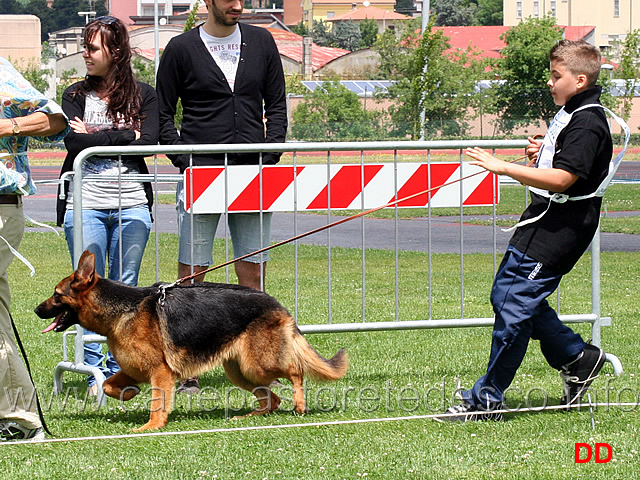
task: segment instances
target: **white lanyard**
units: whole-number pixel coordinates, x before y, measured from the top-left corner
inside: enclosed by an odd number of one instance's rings
[[[625,140],[623,149],[613,158],[609,164],[608,174],[595,191],[589,194],[572,197],[566,194],[560,193],[550,193],[549,191],[533,187],[529,187],[531,191],[550,200],[546,210],[534,218],[528,219],[518,223],[512,227],[502,231],[508,232],[525,225],[535,222],[544,216],[550,208],[552,202],[559,203],[564,203],[568,201],[578,201],[598,196],[602,197],[614,176],[626,152],[630,136],[630,129],[624,120],[607,108],[600,104],[589,104],[581,107],[575,110],[571,113],[567,113],[563,107],[555,116],[544,138],[538,158],[537,168],[552,168],[552,164],[555,153],[555,147],[557,139],[560,133],[569,123],[574,113],[587,108],[597,107],[601,108],[613,118],[621,127],[625,134]]]

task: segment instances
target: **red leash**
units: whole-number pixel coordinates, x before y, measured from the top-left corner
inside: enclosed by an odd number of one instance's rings
[[[462,181],[468,179],[485,172],[485,169],[469,175],[428,189],[390,202],[381,206],[370,209],[342,219],[271,245],[258,250],[236,258],[199,272],[195,272],[176,281],[165,287],[178,286],[184,282],[218,269],[232,264],[236,262],[252,256],[286,244],[299,239],[318,233],[346,222],[395,205],[422,195],[428,194],[433,191]],[[508,163],[514,163],[529,157],[526,155],[510,161]]]

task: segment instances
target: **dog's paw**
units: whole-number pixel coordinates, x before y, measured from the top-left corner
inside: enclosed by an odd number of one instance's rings
[[[162,428],[166,425],[166,422],[163,423],[149,422],[144,425],[140,427],[136,428],[132,430],[134,433],[138,433],[149,430],[158,430]]]

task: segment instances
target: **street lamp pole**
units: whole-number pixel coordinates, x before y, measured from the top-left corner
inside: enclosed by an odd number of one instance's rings
[[[430,7],[430,0],[422,0],[422,17],[421,30],[423,37],[424,35],[429,21]],[[420,116],[420,139],[421,141],[425,140],[424,131],[424,126],[426,115],[423,107]],[[423,81],[428,67],[427,62],[425,58],[425,63],[423,68],[422,77]],[[422,97],[424,102],[424,91]]]

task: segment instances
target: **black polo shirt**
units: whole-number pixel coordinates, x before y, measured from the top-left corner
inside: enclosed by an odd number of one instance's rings
[[[594,197],[589,199],[559,203],[552,202],[548,212],[539,221],[517,228],[509,243],[529,256],[562,274],[568,273],[591,243],[598,225],[602,198]],[[553,168],[565,170],[579,177],[577,181],[563,193],[572,196],[586,195],[595,191],[607,174],[613,151],[611,136],[606,114],[602,108],[592,107],[575,113],[568,125],[561,131],[557,139],[553,161]],[[581,106],[600,102],[601,87],[594,87],[572,97],[565,106],[566,112],[571,113]],[[522,215],[521,220],[532,218],[542,213],[548,207],[549,199],[531,192],[531,203]]]

